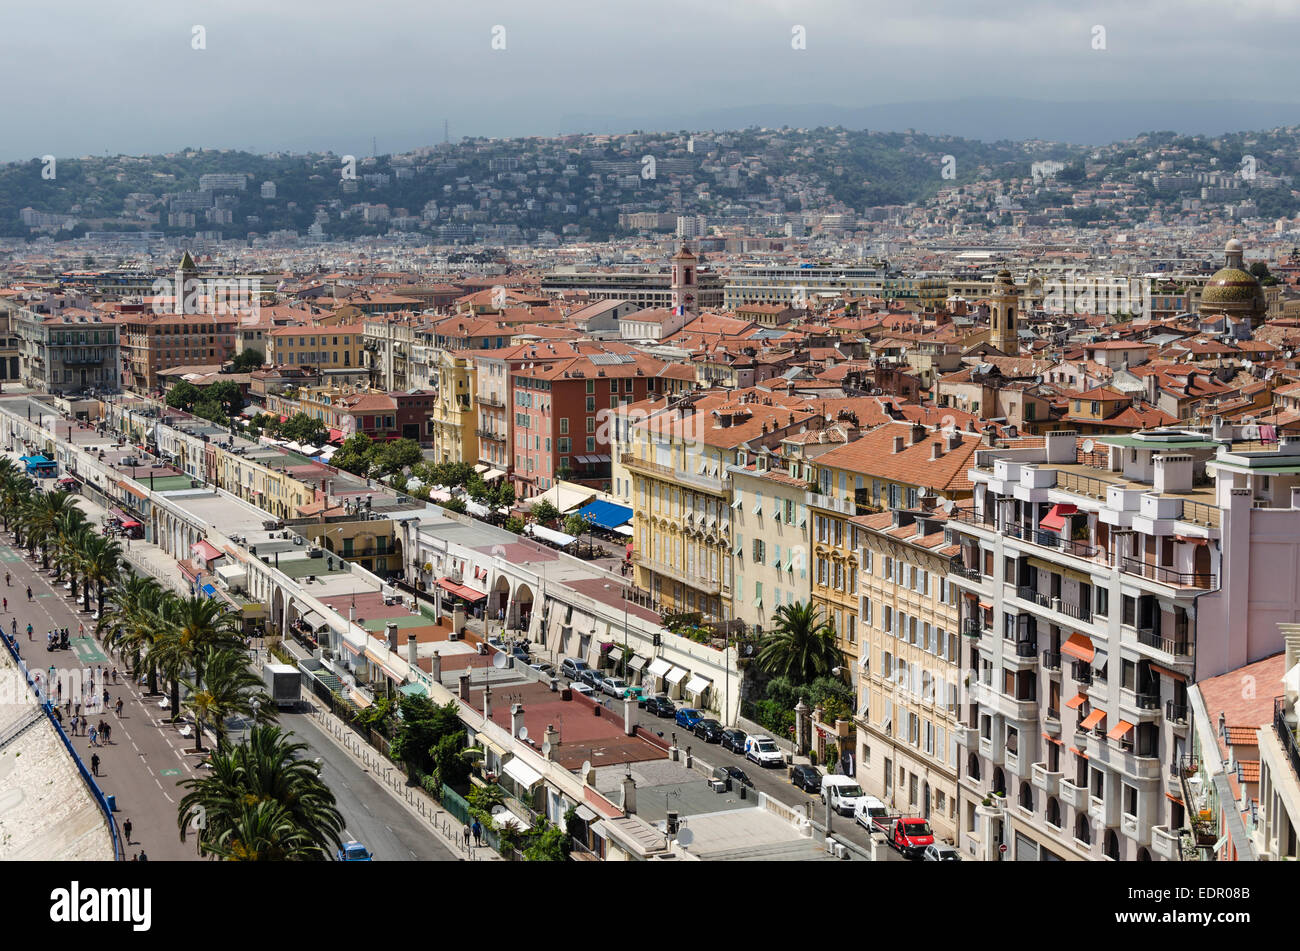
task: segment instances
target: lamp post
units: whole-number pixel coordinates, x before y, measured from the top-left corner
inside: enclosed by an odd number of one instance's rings
[[[257,719],[257,715],[260,708],[260,703],[257,699],[252,700],[250,705],[253,713],[253,716],[246,730],[245,742],[251,737],[251,730]]]

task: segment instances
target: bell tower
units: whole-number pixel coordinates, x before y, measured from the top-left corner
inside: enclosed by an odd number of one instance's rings
[[[674,309],[679,307],[688,312],[693,312],[696,306],[698,289],[698,258],[692,253],[687,245],[683,244],[671,262],[671,301]]]
[[[990,297],[990,317],[991,325],[990,344],[1005,355],[1014,357],[1019,353],[1017,308],[1019,303],[1019,291],[1008,270],[1004,269],[997,274],[993,291]]]

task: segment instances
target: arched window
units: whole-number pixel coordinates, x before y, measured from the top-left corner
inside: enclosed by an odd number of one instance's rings
[[[1033,792],[1031,785],[1027,782],[1022,782],[1019,794],[1019,803],[1021,807],[1032,812],[1034,808]]]
[[[1076,819],[1074,829],[1074,835],[1076,839],[1087,844],[1091,844],[1091,831],[1086,813],[1080,813]]]
[[[1005,777],[1003,771],[1000,767],[995,767],[992,777],[992,792],[999,793],[1005,795],[1006,789]]]
[[[1120,851],[1118,837],[1114,830],[1107,830],[1104,839],[1104,853],[1108,858],[1118,861],[1120,857]]]
[[[1142,862],[1147,862],[1152,861],[1150,853],[1146,847],[1140,847],[1137,853],[1137,861]]]
[[[1061,823],[1061,816],[1060,807],[1057,799],[1053,797],[1048,800],[1045,811],[1047,824],[1060,829]]]
[[[968,776],[972,779],[978,781],[980,777],[979,757],[975,754],[971,753],[968,758]]]

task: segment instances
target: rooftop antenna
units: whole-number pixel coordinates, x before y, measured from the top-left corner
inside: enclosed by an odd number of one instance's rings
[[[445,117],[444,122],[444,143],[449,145],[449,124],[447,119]]]

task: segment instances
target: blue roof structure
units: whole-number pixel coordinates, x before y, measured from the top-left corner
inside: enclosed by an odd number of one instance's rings
[[[611,531],[631,521],[633,517],[633,508],[601,500],[591,502],[576,513],[579,517],[588,519],[593,525]]]

